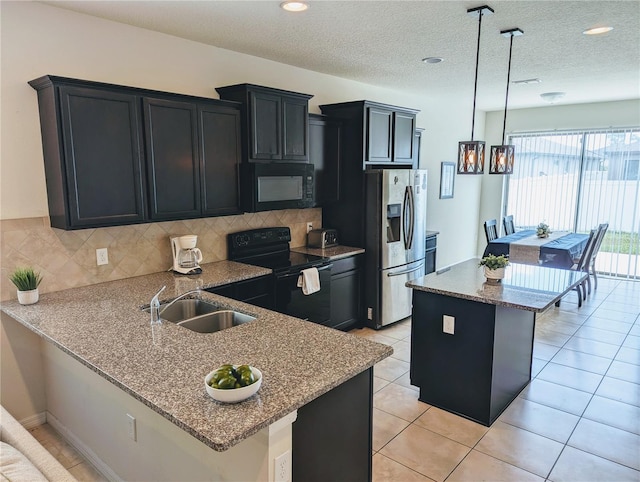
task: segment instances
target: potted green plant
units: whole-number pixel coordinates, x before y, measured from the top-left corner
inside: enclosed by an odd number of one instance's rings
[[[547,238],[551,232],[547,223],[540,222],[536,229],[536,233],[538,237],[543,238]]]
[[[478,266],[483,266],[486,279],[488,283],[498,283],[505,275],[505,267],[509,265],[508,257],[504,255],[497,256],[491,254],[481,259]]]
[[[39,294],[38,287],[42,280],[41,274],[30,267],[18,268],[10,275],[10,279],[17,288],[18,302],[24,305],[33,304],[37,302],[39,298]]]

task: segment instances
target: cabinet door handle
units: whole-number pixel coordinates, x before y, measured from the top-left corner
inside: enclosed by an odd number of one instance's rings
[[[406,270],[401,271],[399,272],[387,273],[387,275],[388,277],[397,276],[409,273],[414,272],[418,270],[424,266],[420,266]]]

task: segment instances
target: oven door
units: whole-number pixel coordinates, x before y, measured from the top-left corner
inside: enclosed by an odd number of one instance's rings
[[[275,310],[285,314],[321,324],[327,324],[330,320],[331,270],[332,264],[317,266],[319,274],[320,288],[318,292],[308,295],[304,295],[301,288],[297,286],[297,283],[300,271],[296,271],[287,273],[276,274],[275,301]]]

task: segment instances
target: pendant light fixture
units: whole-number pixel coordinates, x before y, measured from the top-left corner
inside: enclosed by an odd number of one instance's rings
[[[484,157],[485,143],[482,141],[474,141],[475,114],[476,106],[477,83],[482,19],[483,15],[493,14],[494,10],[490,7],[485,5],[484,6],[468,9],[467,13],[473,17],[478,16],[478,33],[476,61],[472,120],[471,141],[467,141],[459,142],[458,157],[458,167],[457,172],[460,174],[483,174],[484,170]]]
[[[518,28],[504,30],[500,32],[503,37],[510,37],[510,44],[507,79],[502,139],[502,145],[496,146],[491,146],[490,168],[489,171],[490,174],[513,174],[514,158],[515,145],[505,145],[506,124],[511,64],[513,41],[514,37],[523,35],[524,32]]]

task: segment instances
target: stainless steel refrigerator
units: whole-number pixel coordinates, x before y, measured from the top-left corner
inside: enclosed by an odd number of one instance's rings
[[[365,175],[365,241],[366,253],[365,300],[367,324],[372,327],[379,328],[403,319],[411,315],[412,301],[412,290],[404,285],[409,280],[419,278],[425,275],[425,236],[426,214],[427,170],[391,169],[367,171]]]

